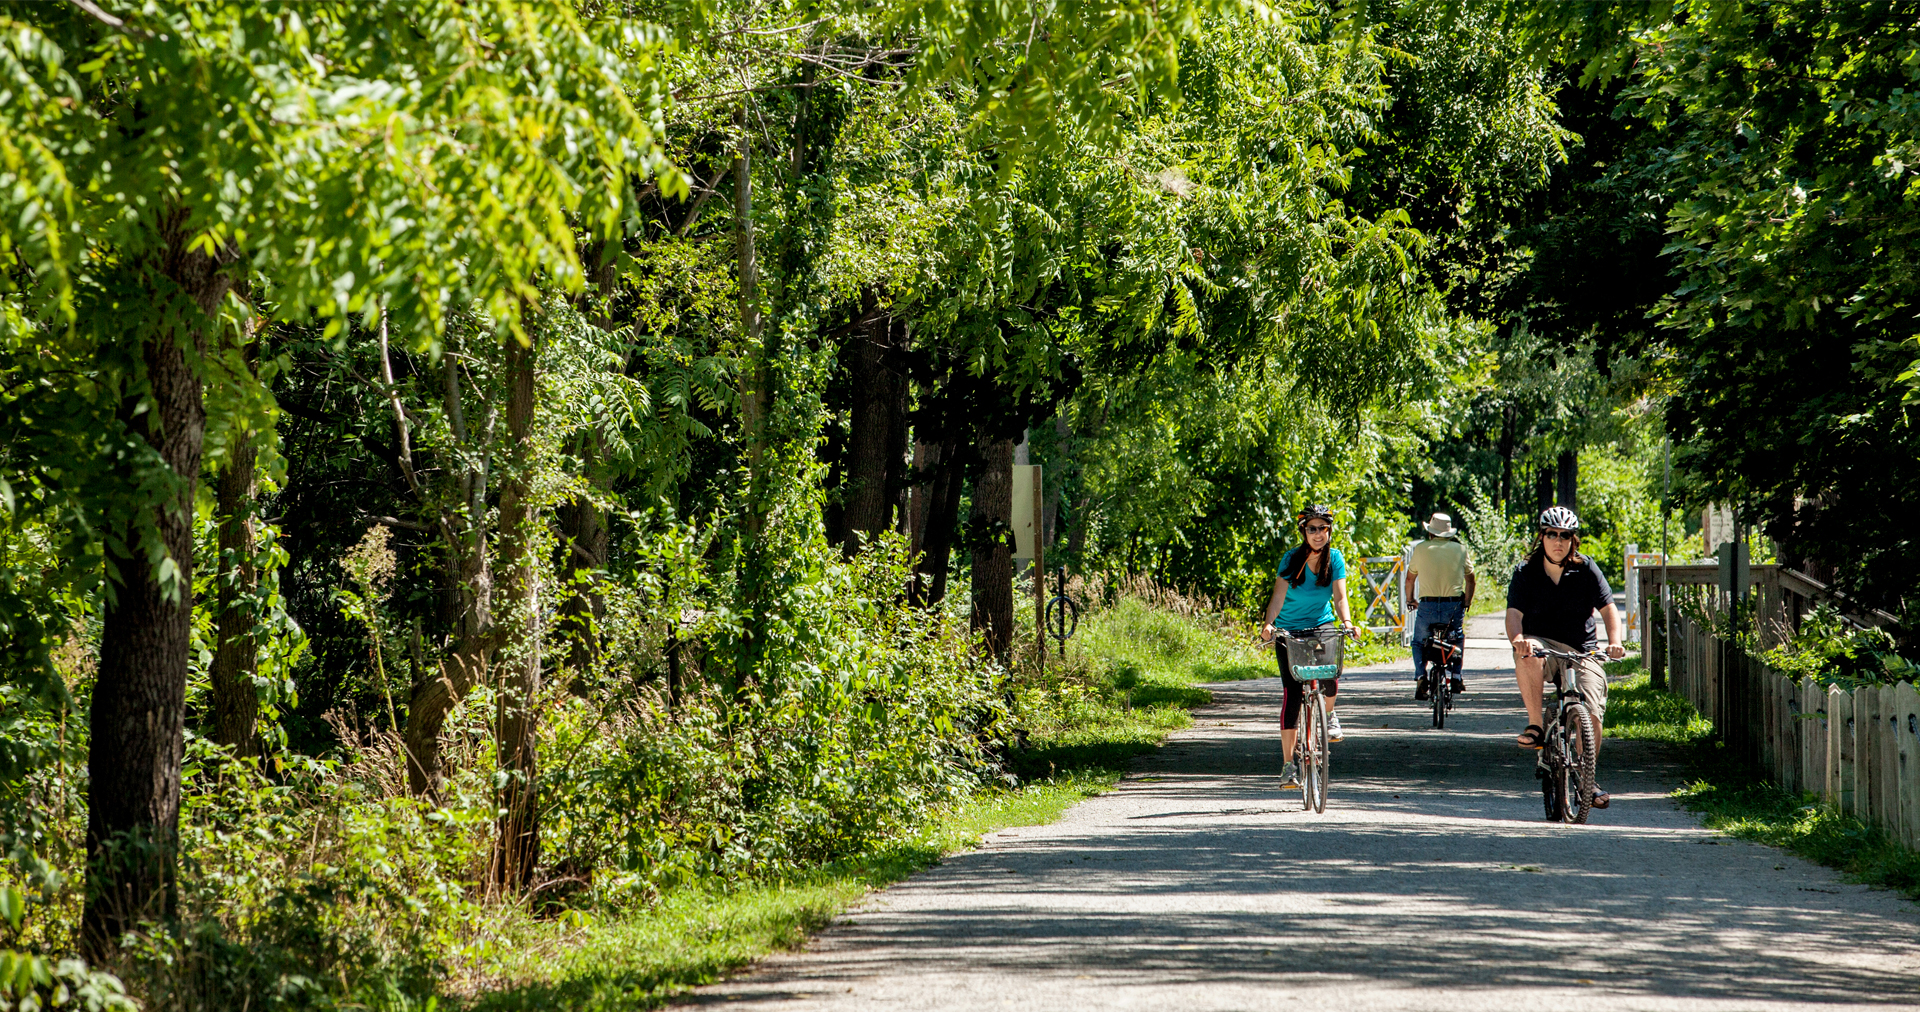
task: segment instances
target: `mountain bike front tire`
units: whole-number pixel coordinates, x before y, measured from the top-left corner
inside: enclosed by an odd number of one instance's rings
[[[1565,801],[1565,821],[1585,825],[1591,812],[1595,788],[1597,737],[1597,725],[1584,703],[1571,702],[1562,710],[1561,721],[1566,746]]]

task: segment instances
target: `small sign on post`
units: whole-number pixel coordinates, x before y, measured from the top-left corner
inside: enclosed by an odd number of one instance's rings
[[[1719,588],[1734,600],[1744,599],[1750,583],[1750,553],[1746,541],[1728,541],[1719,545],[1714,553],[1719,567]]]
[[[1013,465],[1012,470],[1012,513],[1010,522],[1014,535],[1013,559],[1017,561],[1035,560],[1039,542],[1038,536],[1041,477],[1041,465]]]
[[[1041,465],[1013,465],[1012,470],[1013,509],[1010,524],[1013,529],[1015,543],[1013,555],[1014,561],[1032,561],[1036,640],[1035,646],[1037,666],[1044,672],[1046,647],[1044,556],[1043,485]]]

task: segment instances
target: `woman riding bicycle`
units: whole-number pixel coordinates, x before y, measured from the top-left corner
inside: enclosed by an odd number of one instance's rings
[[[1590,655],[1577,663],[1577,688],[1596,722],[1595,755],[1599,750],[1599,728],[1606,704],[1607,686],[1604,668],[1591,655],[1597,645],[1596,612],[1605,622],[1609,645],[1606,655],[1617,660],[1624,655],[1619,618],[1609,583],[1596,565],[1578,551],[1580,522],[1573,510],[1557,505],[1542,512],[1538,519],[1539,537],[1531,553],[1514,572],[1508,590],[1505,627],[1514,649],[1517,682],[1530,721],[1516,742],[1523,749],[1540,749],[1546,740],[1543,719],[1544,679],[1558,674],[1569,662],[1558,658],[1533,656],[1534,646]],[[1610,796],[1596,788],[1592,807],[1607,808]]]
[[[1297,630],[1338,629],[1345,633],[1352,633],[1345,583],[1346,569],[1342,554],[1330,545],[1334,519],[1330,506],[1310,505],[1295,518],[1305,542],[1288,553],[1281,562],[1262,626],[1262,640],[1273,640],[1276,629]],[[1293,757],[1304,687],[1294,676],[1286,649],[1277,649],[1284,690],[1282,745],[1287,760],[1282,772],[1282,787],[1297,787],[1299,771]],[[1330,742],[1342,740],[1340,720],[1333,714],[1338,688],[1337,679],[1321,680],[1329,717],[1327,730]]]

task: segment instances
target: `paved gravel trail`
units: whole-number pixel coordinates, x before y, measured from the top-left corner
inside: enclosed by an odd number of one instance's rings
[[[1054,825],[1014,829],[876,896],[798,952],[767,959],[746,975],[688,997],[691,1003],[778,1009],[1046,1010],[1507,1009],[1599,1010],[1920,1007],[1920,907],[1893,894],[1844,883],[1833,873],[1766,847],[1715,837],[1666,799],[1677,774],[1650,744],[1612,741],[1601,755],[1602,780],[1615,802],[1584,828],[1545,824],[1529,754],[1511,744],[1524,721],[1496,624],[1477,622],[1469,646],[1469,692],[1443,732],[1412,704],[1403,669],[1350,672],[1341,687],[1346,741],[1336,746],[1328,812],[1302,812],[1298,793],[1277,790],[1279,680],[1219,684],[1193,726],[1141,761],[1116,791],[1080,804]]]

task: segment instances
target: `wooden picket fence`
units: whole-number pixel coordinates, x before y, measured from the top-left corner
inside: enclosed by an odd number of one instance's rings
[[[1648,656],[1652,665],[1665,665],[1669,689],[1692,703],[1714,726],[1732,752],[1788,791],[1816,793],[1832,808],[1879,827],[1906,847],[1920,849],[1920,693],[1909,683],[1844,690],[1791,679],[1717,636],[1695,614],[1713,614],[1726,603],[1713,583],[1716,566],[1670,566],[1671,588],[1661,588],[1656,567],[1638,569],[1646,601],[1665,600],[1671,612],[1672,650],[1654,642]],[[1763,639],[1786,632],[1798,617],[1787,594],[1812,597],[1824,588],[1791,570],[1756,566],[1755,580]],[[1694,608],[1675,606],[1686,596],[1693,596]]]

